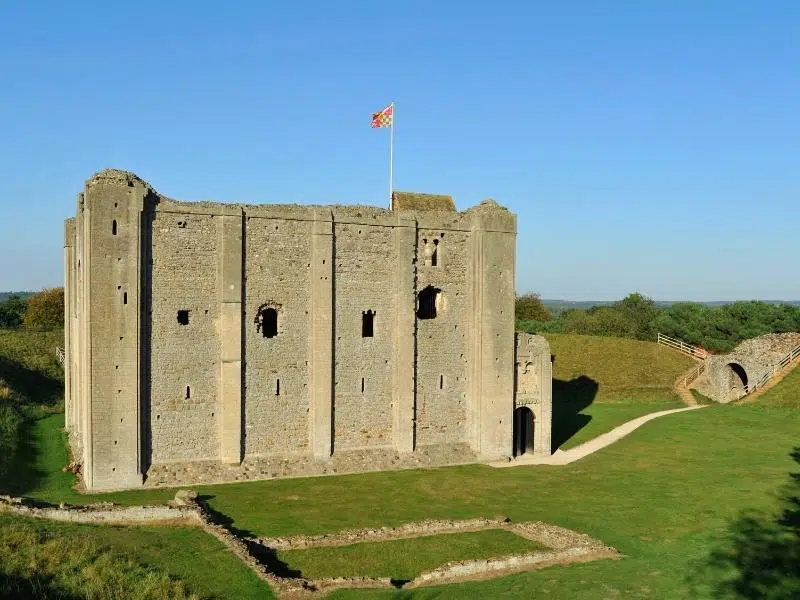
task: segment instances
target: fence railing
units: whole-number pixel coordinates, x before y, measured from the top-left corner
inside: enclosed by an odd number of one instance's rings
[[[703,348],[686,343],[681,340],[658,333],[657,336],[657,343],[661,344],[679,351],[690,356],[703,360],[708,357],[708,352]]]
[[[800,345],[798,345],[773,365],[771,370],[766,373],[758,380],[754,383],[745,385],[745,394],[749,394],[754,392],[765,385],[784,369],[800,355]]]
[[[706,368],[706,362],[701,362],[691,371],[684,376],[684,386],[687,387],[701,375],[705,372]]]

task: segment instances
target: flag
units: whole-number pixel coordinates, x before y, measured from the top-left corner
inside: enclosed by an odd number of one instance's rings
[[[390,105],[380,111],[372,114],[371,127],[374,128],[380,128],[391,127],[393,123],[393,105]]]

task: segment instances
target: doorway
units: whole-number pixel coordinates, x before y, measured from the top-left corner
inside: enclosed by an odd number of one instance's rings
[[[534,415],[531,409],[527,407],[519,407],[514,411],[513,432],[514,455],[519,456],[526,454],[532,454],[534,450],[534,424],[535,420]]]

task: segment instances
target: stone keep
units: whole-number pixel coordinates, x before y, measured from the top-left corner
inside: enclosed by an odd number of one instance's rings
[[[65,221],[66,418],[72,450],[87,489],[104,490],[142,486],[153,471],[171,465],[249,465],[279,457],[287,464],[340,462],[347,471],[346,456],[375,457],[392,455],[391,464],[400,468],[426,449],[453,448],[463,462],[495,459],[523,452],[550,453],[550,354],[542,338],[514,337],[516,216],[491,200],[459,213],[448,196],[394,193],[393,210],[359,206],[243,205],[174,201],[155,192],[146,182],[125,171],[107,170],[90,177],[78,199],[76,216]]]

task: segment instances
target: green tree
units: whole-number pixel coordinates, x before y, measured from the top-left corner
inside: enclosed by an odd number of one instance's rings
[[[15,295],[10,295],[5,302],[0,302],[0,328],[17,328],[22,324],[23,318],[26,311],[27,305],[26,301],[19,296]]]
[[[550,313],[541,300],[540,295],[534,292],[529,292],[517,297],[515,303],[515,316],[518,321],[532,321],[545,322],[551,319]]]
[[[652,299],[639,293],[632,293],[614,304],[614,309],[619,312],[625,324],[625,337],[643,340],[652,340],[656,334],[654,330],[654,321],[658,313],[655,303]]]
[[[23,320],[25,327],[37,329],[47,329],[63,327],[64,323],[64,291],[63,287],[45,289],[32,296],[28,300],[28,305]]]

